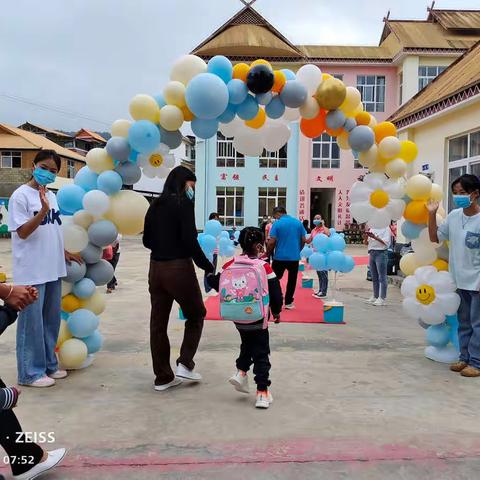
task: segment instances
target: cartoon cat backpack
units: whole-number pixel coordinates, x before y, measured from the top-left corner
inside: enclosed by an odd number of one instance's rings
[[[239,256],[220,274],[220,314],[222,319],[236,322],[237,323],[252,323],[264,319],[266,327],[268,321],[269,303],[268,280],[264,265],[265,262],[259,259],[251,259],[245,256]]]

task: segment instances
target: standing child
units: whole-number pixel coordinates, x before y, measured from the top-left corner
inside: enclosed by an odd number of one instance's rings
[[[222,286],[221,299],[221,306],[222,318],[233,320],[241,338],[240,354],[236,362],[237,373],[228,380],[241,393],[249,393],[248,378],[248,372],[252,364],[257,386],[256,407],[266,409],[274,401],[269,389],[270,383],[269,374],[271,366],[269,359],[270,349],[269,342],[268,319],[271,311],[275,320],[279,320],[283,301],[280,284],[270,265],[259,258],[264,253],[264,236],[259,228],[247,227],[240,233],[239,242],[243,251],[241,256],[236,257],[224,265],[222,273],[216,276],[209,276],[209,280],[213,287],[219,290]],[[227,290],[224,285],[229,285]]]
[[[315,227],[311,232],[310,237],[306,241],[307,244],[311,244],[316,235],[323,234],[330,237],[330,230],[325,226],[325,222],[320,214],[316,214],[314,218],[313,223]],[[321,271],[317,271],[317,274],[319,282],[319,288],[318,292],[314,293],[312,297],[320,299],[327,296],[328,286],[328,270],[323,270]]]

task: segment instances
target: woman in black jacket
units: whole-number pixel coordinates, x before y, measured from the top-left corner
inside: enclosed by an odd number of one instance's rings
[[[194,212],[194,191],[196,180],[194,173],[181,165],[172,170],[166,180],[162,194],[151,205],[146,215],[143,240],[144,246],[152,251],[149,276],[149,289],[151,297],[151,312],[150,331],[151,349],[155,379],[155,390],[162,391],[181,383],[182,379],[200,382],[201,376],[194,371],[195,364],[193,360],[201,337],[206,310],[204,306],[202,295],[195,271],[193,262],[207,273],[212,273],[214,269],[212,263],[207,259],[198,243]],[[174,300],[179,304],[186,318],[184,337],[177,363],[176,376],[170,366],[170,344],[167,332],[169,318]]]

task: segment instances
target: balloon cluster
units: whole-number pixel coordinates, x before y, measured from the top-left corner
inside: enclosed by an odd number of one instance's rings
[[[212,261],[214,252],[218,247],[218,255],[225,257],[232,257],[235,252],[234,242],[230,238],[228,231],[223,231],[223,226],[218,220],[209,220],[205,225],[204,233],[198,234],[198,241],[203,251],[209,260]],[[237,241],[238,239],[239,232],[235,232]]]
[[[338,234],[334,229],[330,229],[330,237],[324,234],[319,234],[315,236],[312,242],[313,248],[309,246],[305,246],[301,252],[302,258],[306,258],[313,269],[317,271],[326,271],[330,270],[343,273],[349,273],[354,269],[355,265],[353,257],[345,255],[344,251],[346,247],[346,243],[343,234]]]
[[[135,235],[143,230],[144,219],[149,203],[140,193],[129,190],[121,190],[123,185],[138,181],[139,168],[131,162],[123,162],[125,153],[116,140],[108,143],[105,149],[95,148],[88,153],[86,159],[87,166],[83,167],[75,176],[73,184],[62,187],[57,194],[58,203],[62,213],[62,222],[65,250],[71,253],[80,254],[83,264],[73,262],[67,266],[67,274],[62,283],[62,321],[57,347],[60,361],[65,368],[73,369],[88,365],[94,359],[90,357],[102,347],[103,339],[98,331],[99,315],[105,310],[105,298],[96,288],[105,285],[113,278],[114,270],[110,263],[102,258],[104,248],[115,242],[118,234]],[[136,173],[132,176],[131,171],[136,169]]]

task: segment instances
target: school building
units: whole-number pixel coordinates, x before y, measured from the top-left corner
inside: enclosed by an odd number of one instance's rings
[[[384,27],[378,46],[294,45],[251,6],[248,4],[191,52],[207,60],[216,55],[225,55],[235,62],[250,62],[258,58],[266,58],[276,69],[287,68],[295,71],[306,63],[312,63],[360,90],[365,109],[381,121],[388,118],[480,40],[480,10],[442,10],[429,8],[425,20],[396,20],[384,17]],[[198,228],[203,228],[210,212],[218,210],[227,226],[257,225],[262,215],[269,214],[275,205],[284,205],[292,215],[311,220],[316,213],[321,213],[330,225],[342,231],[353,221],[349,208],[349,190],[358,177],[366,173],[350,151],[340,150],[333,138],[326,134],[312,140],[304,137],[299,131],[298,123],[291,123],[292,136],[286,147],[272,154],[266,152],[259,158],[245,158],[233,149],[233,139],[225,139],[219,134],[217,138],[206,140],[196,139],[196,172],[198,179],[196,190],[196,219]]]

